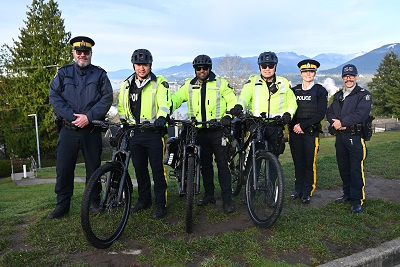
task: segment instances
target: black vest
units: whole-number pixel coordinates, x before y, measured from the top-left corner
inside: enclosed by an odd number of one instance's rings
[[[314,116],[318,113],[318,101],[317,97],[318,89],[322,86],[318,84],[314,84],[312,88],[308,90],[302,90],[302,85],[300,84],[292,88],[293,91],[296,97],[298,107],[295,114],[295,118],[300,119],[306,119],[310,118]]]

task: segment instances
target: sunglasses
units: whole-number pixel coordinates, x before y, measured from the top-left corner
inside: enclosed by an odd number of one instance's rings
[[[75,50],[76,54],[78,55],[82,55],[82,53],[87,56],[88,55],[89,55],[91,51],[89,50]]]
[[[194,69],[197,71],[199,71],[203,70],[208,71],[209,67],[207,66],[198,66]]]
[[[262,69],[266,69],[268,67],[270,69],[272,69],[277,65],[273,63],[266,64],[264,63],[265,64],[260,64],[260,65]]]

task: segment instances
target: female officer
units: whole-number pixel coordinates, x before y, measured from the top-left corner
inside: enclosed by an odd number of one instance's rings
[[[320,62],[310,59],[306,59],[301,61],[297,64],[300,69],[300,74],[302,78],[302,84],[299,84],[292,88],[295,95],[298,107],[292,121],[289,125],[289,142],[294,163],[295,169],[295,182],[294,191],[291,195],[292,199],[301,198],[302,203],[309,204],[313,193],[316,187],[316,157],[319,147],[319,134],[321,131],[321,122],[325,115],[327,107],[327,91],[322,85],[313,83],[317,69],[320,65]]]

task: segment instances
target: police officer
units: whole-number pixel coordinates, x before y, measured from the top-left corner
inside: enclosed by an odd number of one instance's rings
[[[167,201],[167,182],[163,163],[164,147],[164,135],[166,132],[166,118],[170,113],[171,100],[168,82],[163,76],[154,74],[151,70],[153,59],[152,55],[148,49],[137,49],[132,54],[131,61],[133,65],[134,73],[125,80],[121,85],[119,97],[118,110],[120,119],[126,121],[131,124],[142,123],[148,121],[154,123],[154,128],[138,130],[135,130],[129,141],[130,150],[132,151],[132,162],[135,170],[138,186],[138,203],[130,208],[133,213],[148,209],[152,206],[151,183],[148,167],[148,162],[150,162],[154,184],[155,206],[153,218],[158,219],[163,217],[167,211],[166,207]]]
[[[343,183],[343,196],[335,200],[336,203],[340,203],[351,202],[351,212],[358,213],[362,211],[362,205],[365,199],[365,193],[364,189],[365,185],[364,162],[366,155],[366,146],[362,134],[362,130],[363,124],[369,117],[371,109],[372,99],[370,92],[362,88],[357,84],[358,78],[358,72],[356,66],[352,64],[348,64],[342,67],[342,77],[345,87],[334,95],[333,101],[327,110],[327,119],[331,125],[330,132],[336,135],[336,140],[335,144],[336,150],[336,157],[340,175]]]
[[[86,182],[90,178],[92,174],[101,164],[102,142],[101,133],[100,129],[94,128],[91,122],[94,120],[103,120],[113,101],[113,89],[105,71],[99,67],[91,65],[92,49],[95,43],[91,38],[84,36],[76,36],[69,41],[73,48],[72,52],[75,63],[66,65],[60,68],[54,78],[51,82],[49,96],[50,102],[55,112],[58,116],[61,127],[57,147],[57,154],[56,169],[57,175],[55,189],[57,196],[57,201],[56,206],[53,212],[49,214],[48,218],[60,218],[69,212],[71,199],[74,187],[74,172],[79,150],[81,149],[85,160],[86,174]],[[92,199],[92,210],[97,212],[100,199]],[[96,189],[100,192],[101,188]]]
[[[185,82],[172,96],[173,110],[179,108],[183,102],[188,102],[188,117],[194,117],[199,121],[205,122],[212,119],[221,120],[221,124],[225,126],[230,126],[231,122],[231,116],[225,114],[227,110],[232,109],[237,100],[236,95],[226,80],[216,75],[212,70],[212,61],[210,57],[206,55],[199,55],[193,61],[193,67],[195,70],[195,79],[188,78]],[[223,208],[225,213],[229,213],[234,212],[234,207],[232,201],[231,176],[227,161],[226,145],[222,128],[202,128],[198,130],[197,141],[201,148],[201,168],[205,193],[204,197],[198,203],[199,206],[204,206],[210,203],[215,204],[216,200],[214,194],[214,185],[213,154],[217,164],[219,181],[223,203]]]
[[[316,74],[317,68],[321,65],[318,61],[310,59],[301,60],[297,65],[300,70],[300,74],[302,78],[302,83],[295,86],[292,89],[296,97],[298,107],[292,121],[289,125],[289,142],[295,169],[295,182],[294,191],[291,195],[292,199],[301,198],[302,203],[309,204],[313,193],[316,187],[317,176],[316,175],[316,158],[319,147],[319,133],[322,132],[321,122],[324,118],[326,113],[328,92],[322,85],[314,83],[314,79]]]
[[[261,53],[258,58],[258,62],[260,73],[251,75],[245,85],[243,87],[238,102],[231,111],[231,114],[238,116],[243,110],[247,110],[255,116],[259,116],[263,111],[271,118],[277,116],[281,116],[285,124],[289,123],[297,108],[296,98],[293,92],[290,88],[289,82],[286,78],[276,75],[276,70],[278,62],[278,58],[274,52],[269,51]],[[282,142],[283,134],[283,127],[269,126],[264,132],[264,136],[269,142],[270,148],[277,157],[283,152],[284,146]]]

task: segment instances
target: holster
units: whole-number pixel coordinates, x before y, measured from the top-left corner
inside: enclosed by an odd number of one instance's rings
[[[63,127],[63,118],[55,113],[56,112],[53,112],[53,116],[57,132],[60,132],[62,127]]]

